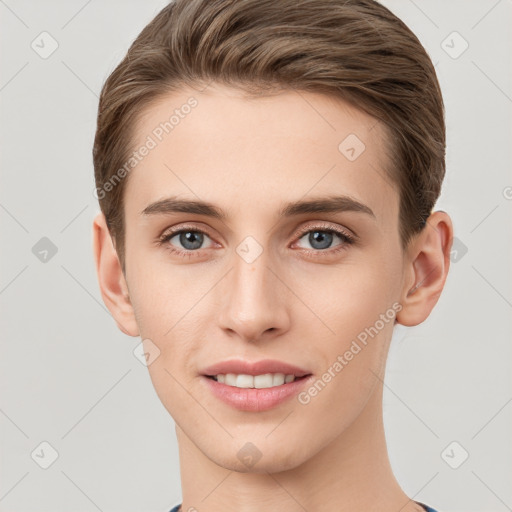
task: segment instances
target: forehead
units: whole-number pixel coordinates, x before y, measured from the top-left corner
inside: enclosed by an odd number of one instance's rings
[[[383,124],[340,99],[317,93],[289,90],[267,96],[249,97],[241,90],[215,84],[200,92],[193,89],[184,89],[170,93],[147,106],[139,116],[133,140],[134,151],[144,154],[129,173],[125,197],[126,208],[142,211],[147,204],[172,194],[211,202],[238,215],[249,208],[253,214],[260,208],[270,215],[284,203],[308,196],[314,197],[333,193],[348,195],[369,206],[383,223],[397,217],[398,193],[384,170],[388,161]]]

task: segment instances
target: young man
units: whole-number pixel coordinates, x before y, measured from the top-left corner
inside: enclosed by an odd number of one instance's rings
[[[395,322],[411,327],[425,321],[436,304],[447,277],[453,229],[448,214],[432,210],[439,195],[445,170],[445,132],[442,96],[432,63],[415,35],[385,7],[370,0],[178,0],[166,6],[140,34],[102,89],[94,151],[95,177],[101,212],[94,221],[94,250],[101,295],[121,330],[129,336],[141,336],[154,389],[176,423],[183,501],[172,511],[387,512],[434,510],[409,498],[395,479],[388,459],[382,417],[382,398],[385,363]]]

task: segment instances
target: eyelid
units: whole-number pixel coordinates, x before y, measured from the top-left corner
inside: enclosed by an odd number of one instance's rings
[[[212,238],[208,231],[208,229],[194,223],[183,223],[185,224],[180,224],[176,226],[165,228],[157,238],[160,239],[164,238],[164,237],[180,233],[180,232],[189,230],[190,231],[195,231],[200,232],[209,236]]]
[[[294,238],[299,237],[311,231],[317,230],[321,230],[330,231],[341,234],[354,241],[360,240],[359,239],[358,235],[353,232],[353,231],[346,228],[328,223],[325,221],[316,221],[318,222],[311,221],[311,224],[306,224],[300,228],[295,232]]]

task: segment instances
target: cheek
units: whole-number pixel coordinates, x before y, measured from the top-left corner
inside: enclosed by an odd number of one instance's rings
[[[323,329],[325,337],[342,341],[346,341],[356,337],[359,333],[370,327],[391,307],[396,296],[396,279],[392,276],[396,272],[377,261],[355,261],[356,258],[351,258],[336,268],[332,267],[321,271],[316,271],[308,275],[302,272],[298,274],[302,283],[295,281],[295,286],[303,297],[307,298],[306,303],[318,318],[322,320],[328,329]]]
[[[183,306],[183,299],[187,299],[187,293],[182,288],[182,283],[180,279],[173,278],[173,272],[171,268],[157,264],[149,258],[145,258],[135,252],[130,256],[132,256],[128,270],[131,300],[141,337],[159,339],[170,329],[176,321],[175,317],[181,310]]]
[[[341,411],[357,410],[366,400],[377,379],[382,373],[399,305],[394,300],[394,280],[392,272],[385,272],[376,265],[353,265],[339,270],[336,274],[336,279],[317,281],[316,295],[310,295],[323,322],[329,329],[322,328],[324,335],[317,337],[316,354],[311,353],[321,366],[317,369],[322,382],[318,386],[323,397],[318,400],[319,411],[324,407],[328,407],[329,400],[339,405]],[[321,378],[325,373],[325,381]],[[312,333],[311,325],[308,332]],[[308,329],[305,322],[304,329]]]
[[[200,320],[208,319],[208,308],[207,294],[212,285],[212,276],[207,276],[203,279],[197,276],[197,272],[186,266],[173,267],[169,264],[160,263],[147,265],[138,264],[134,257],[133,260],[132,286],[130,287],[132,303],[141,338],[150,340],[157,348],[159,356],[148,368],[154,382],[163,383],[164,387],[174,386],[170,373],[178,378],[183,385],[194,378],[197,371],[194,365],[198,348],[205,346],[201,341],[204,334]]]

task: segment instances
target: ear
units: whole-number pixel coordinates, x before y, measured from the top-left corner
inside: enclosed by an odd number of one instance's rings
[[[99,213],[95,218],[93,222],[93,249],[95,260],[97,276],[102,297],[105,304],[111,313],[115,320],[119,329],[126,334],[134,337],[139,336],[139,330],[137,325],[133,308],[129,297],[128,288],[117,253],[113,244],[103,213]]]
[[[424,228],[411,242],[406,250],[404,286],[401,299],[402,309],[397,313],[396,321],[405,326],[414,326],[423,322],[429,315],[440,297],[448,274],[450,263],[450,252],[453,241],[453,227],[450,217],[444,211],[438,211],[430,215]]]

